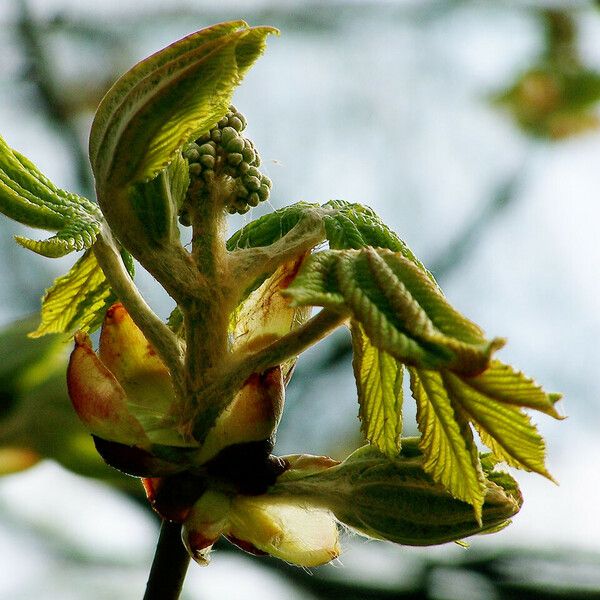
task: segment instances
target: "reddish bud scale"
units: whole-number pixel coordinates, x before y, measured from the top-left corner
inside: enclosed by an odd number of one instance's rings
[[[69,396],[78,415],[90,432],[102,438],[121,443],[143,447],[149,447],[149,441],[144,430],[138,420],[130,413],[125,392],[114,376],[98,358],[93,350],[88,335],[79,331],[75,336],[75,348],[71,355],[67,372],[67,381]]]

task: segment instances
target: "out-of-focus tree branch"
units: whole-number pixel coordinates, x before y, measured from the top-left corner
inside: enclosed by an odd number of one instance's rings
[[[51,125],[67,143],[72,155],[78,180],[82,193],[90,195],[93,188],[93,181],[87,155],[77,130],[70,116],[66,105],[57,89],[54,66],[46,50],[43,32],[33,16],[26,0],[21,0],[20,7],[20,14],[17,24],[17,29],[23,52],[26,59],[26,72],[29,80],[34,84],[38,99]]]

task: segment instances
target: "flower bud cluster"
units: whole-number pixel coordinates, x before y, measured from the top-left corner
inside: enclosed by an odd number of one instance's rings
[[[243,214],[260,203],[268,199],[271,187],[271,180],[257,169],[261,163],[259,155],[251,141],[242,135],[246,125],[246,119],[231,105],[229,111],[210,131],[185,147],[183,153],[189,162],[190,182],[186,203],[192,202],[194,197],[209,189],[217,175],[227,175],[232,181],[232,189],[225,206],[230,214]],[[183,225],[190,225],[185,202],[179,217]]]

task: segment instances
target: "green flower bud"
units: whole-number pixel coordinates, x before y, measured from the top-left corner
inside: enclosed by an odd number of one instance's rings
[[[272,188],[272,182],[271,180],[268,176],[264,175],[263,174],[261,181],[261,183],[265,185],[270,189]]]
[[[204,155],[216,156],[216,146],[214,142],[207,142],[198,147],[198,150],[199,154]]]
[[[260,198],[259,196],[255,191],[248,196],[247,201],[248,205],[251,207],[257,207],[260,202]]]
[[[245,127],[245,123],[238,117],[240,116],[233,116],[229,118],[229,123],[228,121],[229,126],[233,127],[236,131],[241,132]]]
[[[214,169],[215,163],[215,157],[207,154],[201,156],[199,161],[201,165],[207,169],[211,170]]]
[[[244,140],[240,137],[235,137],[225,145],[225,149],[231,153],[241,153],[244,148]]]
[[[233,166],[237,166],[241,164],[243,160],[243,158],[242,154],[238,153],[232,153],[227,156],[227,161],[229,165]]]
[[[237,131],[231,127],[226,127],[221,130],[221,145],[226,149],[230,143],[235,139],[239,139]]]
[[[246,175],[243,180],[245,186],[248,190],[252,192],[256,192],[260,187],[261,183],[260,178]]]
[[[242,175],[247,173],[250,168],[250,164],[247,161],[243,160],[245,161],[241,162],[238,168],[238,170]]]
[[[213,142],[218,143],[220,143],[222,134],[220,129],[212,129],[210,133],[210,138]]]
[[[270,188],[264,184],[261,184],[261,185],[258,191],[257,191],[260,201],[266,201],[268,198],[270,194]]]
[[[258,169],[254,166],[250,166],[246,174],[245,173],[246,177],[254,177],[258,179],[259,180],[259,184],[260,186],[260,181],[262,177],[262,175]]]
[[[197,161],[200,155],[200,147],[195,143],[189,143],[183,150],[182,154],[188,161],[193,162]]]
[[[202,171],[202,166],[198,163],[191,163],[189,166],[189,171],[190,175],[198,177]]]
[[[238,131],[241,131],[245,129],[247,125],[246,119],[242,113],[238,112],[236,108],[232,104],[230,107],[231,114],[230,121],[231,126],[237,129],[231,120],[232,119],[238,119],[241,123],[241,129]]]
[[[255,162],[256,158],[256,154],[253,148],[249,145],[248,145],[242,150],[242,155],[244,159],[247,163],[252,164]]]

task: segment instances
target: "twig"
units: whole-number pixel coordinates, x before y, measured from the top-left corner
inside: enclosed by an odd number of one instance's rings
[[[131,316],[133,320],[158,353],[171,373],[175,387],[180,394],[184,391],[183,358],[181,343],[177,337],[149,307],[133,283],[123,264],[111,234],[105,226],[98,236],[96,242],[93,247],[95,255],[112,288]]]
[[[221,374],[216,376],[213,383],[202,391],[197,399],[198,411],[193,427],[193,434],[197,440],[202,441],[220,414],[228,404],[247,378],[254,373],[260,373],[271,367],[278,365],[299,354],[328,335],[335,329],[344,323],[350,316],[345,313],[340,313],[327,309],[323,309],[304,324],[256,353],[239,357],[234,354],[230,355],[230,360]]]
[[[143,600],[177,600],[180,596],[189,564],[190,558],[181,540],[181,524],[173,523],[165,520],[162,524],[156,549]]]

